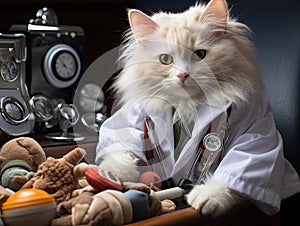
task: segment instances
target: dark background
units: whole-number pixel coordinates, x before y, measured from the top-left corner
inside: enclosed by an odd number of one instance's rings
[[[28,24],[29,20],[35,17],[37,10],[44,7],[52,8],[58,15],[59,23],[61,25],[71,25],[80,26],[84,29],[86,37],[86,62],[88,66],[91,63],[99,56],[103,53],[120,44],[120,39],[122,32],[128,27],[126,9],[132,5],[132,1],[128,0],[129,1],[89,0],[73,0],[53,0],[49,1],[37,0],[1,0],[0,5],[0,32],[4,33],[8,32],[11,25],[14,24]]]

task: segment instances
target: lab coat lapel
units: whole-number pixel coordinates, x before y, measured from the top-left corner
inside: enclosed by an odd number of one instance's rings
[[[175,179],[186,178],[189,170],[191,166],[194,159],[194,155],[199,143],[203,138],[205,136],[209,126],[214,119],[221,114],[226,111],[230,104],[230,103],[223,106],[219,106],[203,105],[198,111],[197,116],[192,133],[191,139],[187,142],[180,154],[179,157],[174,166],[172,174],[173,174]]]

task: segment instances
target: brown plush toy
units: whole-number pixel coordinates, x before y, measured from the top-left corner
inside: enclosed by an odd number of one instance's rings
[[[61,158],[57,159],[52,157],[48,157],[46,161],[39,165],[37,172],[34,177],[23,186],[22,189],[27,188],[35,188],[43,190],[47,192],[52,195],[55,199],[57,203],[67,200],[71,198],[72,191],[79,188],[78,182],[78,178],[73,174],[73,169],[83,158],[86,153],[85,149],[79,148],[75,148]]]
[[[3,145],[0,151],[0,170],[1,185],[4,187],[9,188],[16,191],[22,187],[27,181],[31,179],[38,168],[38,166],[46,160],[46,157],[44,151],[38,142],[32,138],[28,137],[18,137],[7,142]]]
[[[2,186],[0,186],[0,208],[2,208],[2,204],[13,194],[9,192]]]
[[[76,193],[79,195],[67,201],[61,202],[57,207],[57,212],[60,217],[53,219],[50,226],[66,226],[85,225],[89,226],[96,225],[106,226],[121,225],[132,222],[155,216],[163,213],[170,212],[175,210],[175,206],[173,202],[169,200],[160,201],[154,196],[150,195],[150,188],[142,183],[123,183],[123,191],[112,190],[110,189],[94,194],[96,193],[86,191],[81,193]]]
[[[117,190],[107,189],[99,192],[98,190],[89,185],[80,189],[74,190],[72,194],[73,198],[58,204],[57,209],[57,214],[61,216],[51,221],[51,225],[54,226],[61,225],[59,226],[76,225],[102,225],[104,226],[119,225],[136,221],[168,212],[174,211],[176,207],[174,203],[170,200],[165,200],[161,201],[151,194],[150,186],[140,183],[125,182],[121,184],[121,189]],[[90,166],[85,163],[80,163],[74,167],[73,173],[78,177],[83,176],[85,172]]]

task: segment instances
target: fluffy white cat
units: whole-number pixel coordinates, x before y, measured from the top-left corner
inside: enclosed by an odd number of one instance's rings
[[[130,29],[125,35],[125,39],[119,61],[122,70],[114,86],[120,96],[125,109],[143,108],[143,112],[151,112],[160,113],[176,107],[175,122],[179,117],[186,125],[198,123],[198,113],[204,105],[217,105],[232,102],[236,109],[243,108],[241,111],[235,110],[237,119],[234,123],[235,127],[225,150],[226,155],[220,164],[223,168],[219,168],[217,176],[209,178],[201,185],[196,185],[186,197],[189,204],[207,216],[211,215],[216,216],[221,215],[237,203],[250,197],[278,209],[280,204],[281,184],[279,189],[273,179],[273,173],[279,175],[276,170],[281,170],[280,166],[284,161],[282,157],[274,160],[271,154],[268,162],[266,157],[260,158],[258,152],[272,153],[277,156],[282,156],[280,138],[277,134],[272,116],[267,107],[261,107],[257,97],[261,95],[262,84],[249,37],[249,30],[247,26],[230,17],[226,2],[222,0],[212,0],[206,5],[198,4],[181,13],[169,13],[159,12],[150,17],[139,10],[129,10]],[[142,133],[143,123],[141,113],[133,110],[132,114],[118,112],[105,122],[100,131],[96,162],[102,167],[114,172],[124,181],[137,181],[139,173],[136,164],[138,157],[144,163],[146,158],[138,156],[144,147],[130,143],[137,143],[143,140]],[[266,175],[257,173],[249,174],[247,170],[259,170],[259,167],[265,167],[264,171]],[[274,203],[269,202],[271,196],[276,197]],[[264,166],[256,166],[259,161],[264,162]],[[173,144],[165,140],[171,150]],[[173,156],[173,149],[166,156]],[[184,162],[185,155],[178,157]],[[139,101],[139,107],[135,106],[135,101]],[[167,166],[174,164],[173,158]],[[166,131],[174,131],[168,126]],[[251,140],[252,144],[247,143],[247,139]],[[265,151],[259,146],[266,146]],[[232,169],[237,171],[230,175]],[[253,168],[249,166],[253,160]],[[228,183],[220,181],[224,178]],[[252,103],[256,106],[247,107]],[[133,158],[131,152],[136,152]],[[230,146],[233,150],[228,152]],[[272,164],[276,161],[281,163]],[[167,169],[168,173],[173,170]],[[121,108],[120,111],[127,112]],[[125,130],[126,125],[129,129]],[[267,192],[262,191],[266,188]]]
[[[122,74],[116,84],[117,89],[122,93],[122,102],[127,102],[137,97],[148,98],[144,108],[160,111],[170,104],[176,105],[180,112],[189,119],[196,117],[192,112],[195,107],[204,103],[226,99],[234,100],[235,104],[246,100],[261,87],[257,66],[254,59],[250,41],[246,38],[250,31],[246,26],[229,17],[226,3],[222,0],[215,0],[206,5],[197,5],[182,13],[174,14],[161,12],[154,15],[150,18],[138,10],[129,10],[129,17],[132,30],[127,33],[128,43],[126,43],[120,60],[123,70]],[[220,215],[237,202],[241,201],[239,196],[225,186],[209,178],[205,185],[196,186],[187,196],[188,203],[205,215]],[[154,58],[166,52],[175,54],[163,56],[167,62],[158,65]],[[188,74],[184,81],[179,75],[184,73]],[[177,83],[182,84],[183,89],[176,89]]]

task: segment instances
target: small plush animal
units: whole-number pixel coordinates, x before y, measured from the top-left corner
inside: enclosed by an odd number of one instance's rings
[[[0,169],[1,185],[14,191],[18,190],[29,180],[33,177],[38,168],[38,166],[46,160],[46,156],[44,150],[38,142],[32,138],[28,137],[18,137],[8,141],[1,147],[0,154]]]
[[[75,166],[73,170],[74,176],[87,179],[87,185],[81,188],[73,190],[72,197],[68,200],[59,203],[57,207],[57,212],[60,217],[57,218],[52,221],[51,225],[121,225],[161,214],[174,211],[176,207],[174,203],[170,200],[166,200],[160,201],[155,195],[151,194],[151,189],[146,184],[140,183],[122,182],[110,172],[106,172],[94,166],[91,166],[83,162]]]
[[[120,100],[114,113],[102,126],[99,132],[99,143],[97,147],[96,163],[101,167],[113,172],[121,179],[126,178],[126,181],[136,181],[141,173],[147,171],[155,171],[163,179],[171,178],[176,186],[190,180],[195,186],[186,197],[189,204],[207,216],[220,216],[237,204],[249,200],[267,214],[272,215],[279,211],[281,199],[288,197],[300,191],[300,182],[297,173],[284,157],[282,139],[276,128],[272,112],[264,92],[249,33],[249,28],[230,16],[225,0],[212,0],[207,4],[198,4],[181,13],[171,13],[159,12],[149,16],[138,10],[133,9],[128,12],[130,28],[126,34],[118,62],[122,69],[113,86]]]
[[[82,160],[86,153],[85,149],[79,148],[75,148],[61,158],[57,159],[51,157],[47,157],[46,161],[39,165],[36,173],[27,183],[23,185],[21,189],[30,188],[35,188],[43,190],[47,192],[52,195],[55,199],[57,203],[68,200],[71,198],[73,190],[78,189],[79,185],[78,178],[74,175],[73,170],[76,165]]]
[[[132,222],[155,216],[176,210],[173,202],[169,200],[165,200],[161,201],[154,196],[150,194],[150,188],[142,183],[122,183],[123,188],[122,191],[108,189],[97,193],[81,190],[80,192],[76,191],[72,194],[75,196],[66,201],[61,202],[57,207],[57,212],[60,217],[53,219],[51,225],[61,225],[59,226],[68,225],[121,225]]]

